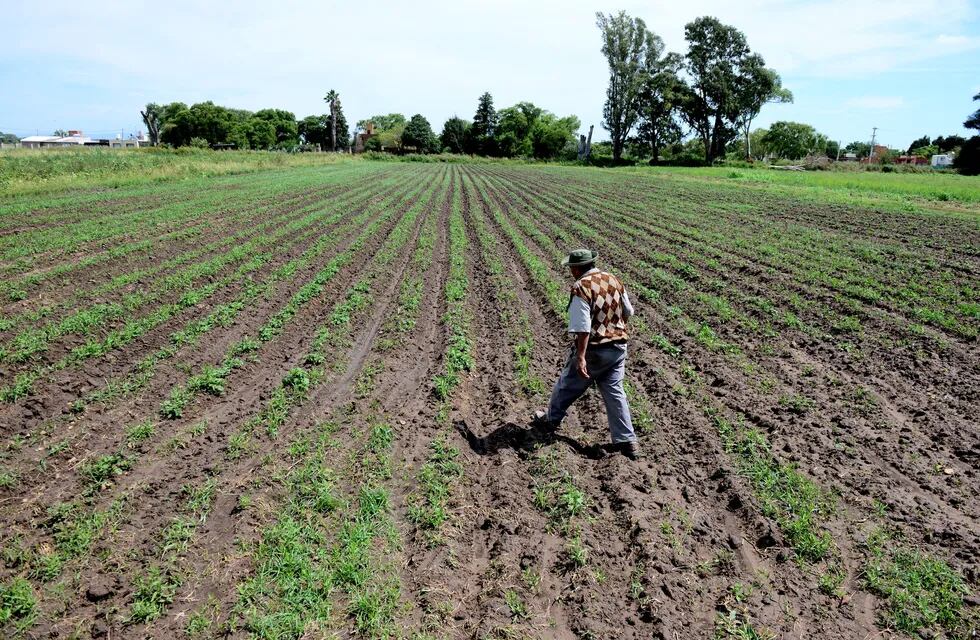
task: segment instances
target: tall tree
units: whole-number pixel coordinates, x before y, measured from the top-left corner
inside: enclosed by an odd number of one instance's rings
[[[724,24],[712,17],[701,17],[685,26],[685,38],[690,46],[684,62],[689,81],[685,86],[681,109],[682,117],[700,138],[705,149],[705,160],[710,162],[723,154],[729,142],[733,140],[764,104],[780,94],[775,92],[777,76],[765,68],[763,58],[751,53],[744,34],[736,28]]]
[[[677,54],[670,53],[662,57],[651,56],[651,63],[640,91],[639,122],[637,129],[637,142],[649,146],[651,154],[650,164],[654,164],[658,162],[661,149],[680,140],[683,134],[676,118],[676,111],[682,94],[680,81],[678,74],[682,64],[682,57]]]
[[[479,97],[477,108],[470,131],[470,148],[471,152],[484,155],[495,155],[496,151],[494,143],[498,121],[498,116],[494,107],[492,95],[486,92]]]
[[[147,133],[150,140],[151,145],[155,146],[159,144],[160,138],[160,132],[164,122],[164,107],[155,103],[147,103],[145,110],[140,112],[143,121],[147,129]]]
[[[428,120],[420,114],[415,114],[408,122],[402,134],[402,144],[405,146],[414,147],[418,153],[428,153],[434,150],[438,143],[435,135]]]
[[[766,103],[791,103],[794,97],[789,90],[782,87],[780,76],[773,70],[765,67],[765,63],[762,57],[756,54],[748,55],[743,65],[742,74],[736,78],[736,91],[735,102],[738,113],[736,120],[745,141],[746,160],[752,160],[752,148],[750,132],[752,123]]]
[[[610,76],[603,113],[603,126],[610,133],[614,160],[620,160],[627,139],[639,116],[640,94],[652,60],[658,59],[663,51],[663,41],[646,28],[644,21],[639,18],[632,18],[621,10],[617,15],[597,13],[596,17],[603,41],[601,50],[607,60]]]
[[[535,119],[528,134],[531,156],[540,159],[552,159],[557,157],[567,150],[569,160],[574,153],[575,145],[575,134],[581,126],[579,118],[573,115],[560,118],[547,111],[543,111],[539,117]]]
[[[453,116],[445,122],[440,138],[441,143],[443,148],[448,148],[451,153],[460,154],[464,152],[467,139],[471,125],[468,121],[455,116]]]
[[[337,123],[336,112],[339,95],[337,91],[331,89],[324,98],[324,101],[329,103],[331,124],[330,129],[331,151],[336,151],[337,147]]]
[[[498,154],[504,157],[529,156],[533,153],[529,135],[536,121],[546,112],[532,103],[525,101],[501,110],[498,115],[498,123],[494,135],[495,146]]]

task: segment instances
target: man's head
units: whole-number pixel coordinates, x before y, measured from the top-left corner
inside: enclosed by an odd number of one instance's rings
[[[568,256],[563,261],[563,265],[568,267],[573,277],[577,280],[594,266],[597,256],[594,251],[587,249],[577,249],[570,252]]]

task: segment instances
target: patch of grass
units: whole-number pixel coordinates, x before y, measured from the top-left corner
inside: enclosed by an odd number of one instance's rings
[[[198,638],[207,636],[220,617],[220,603],[213,595],[209,595],[207,603],[197,610],[192,612],[185,627],[185,634],[191,638]]]
[[[885,606],[884,621],[888,626],[910,634],[933,637],[948,633],[952,637],[969,637],[972,632],[967,627],[977,625],[976,616],[968,613],[964,599],[971,592],[962,577],[944,561],[927,553],[896,544],[887,532],[879,528],[869,536],[866,544],[867,556],[861,578],[868,590],[882,598]]]
[[[85,463],[81,467],[81,473],[86,481],[86,494],[90,495],[96,493],[109,486],[114,478],[123,474],[131,468],[133,461],[124,454],[119,453],[105,455]]]
[[[824,572],[819,576],[818,585],[820,592],[833,597],[843,598],[845,594],[842,588],[843,583],[846,578],[846,572],[842,566],[838,563],[834,563]]]
[[[408,517],[416,526],[425,531],[431,544],[439,541],[439,531],[449,517],[447,506],[452,484],[463,476],[463,469],[457,461],[459,450],[449,445],[444,436],[440,436],[430,444],[431,452],[426,462],[420,469],[418,475],[419,490],[409,496]]]
[[[166,400],[161,404],[160,415],[164,418],[172,420],[180,418],[183,414],[184,410],[189,403],[193,396],[187,389],[178,387],[173,389]]]
[[[805,415],[815,407],[815,403],[812,399],[802,395],[794,394],[784,395],[779,398],[779,404],[792,413],[798,415]]]
[[[17,475],[13,472],[5,470],[0,471],[0,489],[8,489],[12,488],[16,485],[17,481]]]
[[[154,425],[149,421],[135,425],[129,428],[126,432],[126,438],[127,446],[132,449],[138,448],[142,442],[151,437],[155,433]]]
[[[13,622],[14,633],[18,635],[22,633],[34,624],[38,616],[37,606],[38,602],[30,582],[22,578],[16,577],[0,584],[0,629]]]
[[[540,573],[536,571],[533,567],[525,567],[521,573],[521,579],[525,586],[530,592],[535,593],[537,592],[540,586],[542,578]]]
[[[576,568],[584,567],[588,561],[588,550],[582,542],[580,535],[576,535],[569,540],[565,548],[565,552],[569,565]]]
[[[510,611],[512,620],[516,622],[522,620],[528,619],[530,616],[527,606],[520,597],[520,595],[513,589],[507,589],[504,594],[505,603]]]
[[[534,502],[536,507],[547,514],[552,525],[556,526],[563,531],[567,531],[573,518],[579,515],[584,511],[587,502],[585,493],[575,485],[573,479],[567,475],[563,480],[547,482],[536,487],[534,491]]]
[[[750,480],[765,515],[773,519],[787,537],[798,557],[802,560],[814,562],[826,557],[834,546],[829,532],[820,528],[819,519],[831,515],[835,508],[835,499],[790,465],[780,463],[773,455],[769,444],[764,435],[755,429],[744,430],[717,415],[714,419],[727,452],[735,458],[740,472]]]
[[[137,577],[135,583],[135,590],[128,620],[131,623],[145,623],[159,618],[173,601],[177,590],[181,583],[178,577],[158,566],[151,566],[145,574]]]

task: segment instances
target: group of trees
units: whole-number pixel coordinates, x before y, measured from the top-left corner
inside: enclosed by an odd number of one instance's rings
[[[0,143],[4,143],[11,144],[19,142],[19,137],[11,133],[0,132]]]
[[[346,148],[350,143],[350,135],[338,95],[332,90],[325,99],[330,105],[330,114],[308,116],[299,122],[292,112],[279,109],[265,109],[254,112],[221,106],[208,101],[188,106],[180,101],[167,104],[150,103],[140,113],[152,144],[165,143],[176,147],[185,146],[213,147],[219,145],[232,145],[240,149],[294,148],[301,143],[320,146],[324,150]]]
[[[375,135],[365,143],[368,150],[385,150],[397,152],[412,151],[419,153],[448,152],[500,157],[530,157],[546,159],[559,157],[570,149],[573,158],[575,135],[581,124],[576,116],[559,117],[527,101],[498,111],[494,107],[492,95],[488,92],[481,95],[472,121],[453,116],[445,121],[440,135],[436,135],[427,119],[419,113],[407,120],[402,114],[395,113],[376,116],[357,122],[357,130],[366,130],[368,122],[375,126]]]
[[[644,21],[620,12],[616,15],[597,13],[597,24],[602,36],[602,51],[608,62],[610,77],[603,114],[603,126],[610,132],[613,160],[620,160],[628,143],[648,145],[652,162],[656,162],[663,147],[679,143],[682,136],[681,124],[686,125],[698,137],[707,163],[723,156],[731,143],[741,135],[747,155],[751,154],[751,124],[766,103],[792,101],[792,94],[782,87],[779,74],[766,67],[763,57],[752,52],[742,32],[711,17],[701,17],[685,26],[688,51],[685,55],[666,52],[663,40],[647,28]]]

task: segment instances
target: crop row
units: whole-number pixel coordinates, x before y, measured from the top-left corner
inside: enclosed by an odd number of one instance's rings
[[[574,191],[573,207],[590,216],[598,208],[635,234],[642,232],[648,242],[654,238],[656,248],[676,253],[687,261],[708,254],[714,262],[708,261],[705,266],[716,265],[714,277],[723,278],[732,273],[744,273],[746,268],[778,269],[809,289],[803,290],[812,297],[811,289],[826,291],[830,299],[839,298],[860,311],[864,305],[900,310],[914,322],[925,322],[968,338],[976,334],[975,309],[977,292],[958,286],[953,273],[904,250],[863,243],[856,246],[853,238],[842,238],[805,227],[794,228],[791,233],[779,233],[770,225],[745,225],[746,214],[715,221],[704,215],[702,207],[659,200],[647,200],[626,194],[583,188],[558,191],[552,184],[522,179],[532,192],[566,208],[567,191]],[[688,266],[681,276],[694,280],[699,276]],[[735,222],[741,232],[735,236],[725,231]],[[670,212],[662,217],[649,215],[650,210]],[[771,290],[773,282],[766,282],[765,290]]]
[[[289,222],[316,207],[329,195],[336,198],[335,202],[351,201],[353,196],[370,192],[374,185],[362,185],[358,188],[350,188],[341,193],[325,194],[318,199],[302,195],[283,198],[268,205],[253,207],[242,206],[240,210],[223,214],[217,227],[209,220],[172,234],[143,240],[135,244],[144,250],[162,251],[184,249],[183,244],[167,244],[177,236],[190,240],[204,236],[205,232],[218,238],[202,246],[198,243],[155,265],[120,274],[88,290],[75,288],[69,296],[60,299],[53,305],[20,312],[2,319],[4,331],[30,322],[35,324],[61,310],[73,308],[77,303],[97,297],[102,302],[106,295],[136,283],[148,288],[159,284],[158,276],[185,264],[191,263],[220,249],[237,244],[244,239]],[[42,272],[34,274],[24,281],[13,285],[18,291],[34,286],[43,279],[62,274],[111,258],[114,267],[119,264],[121,256],[135,250],[134,246],[120,245],[108,250],[108,256],[98,254],[89,256],[77,262],[68,261]]]
[[[17,335],[0,355],[15,362],[25,361],[39,351],[43,351],[52,339],[65,335],[84,333],[111,320],[134,312],[158,300],[168,292],[184,290],[192,286],[195,281],[212,276],[225,266],[240,261],[247,252],[281,241],[291,233],[305,229],[328,214],[343,210],[368,192],[363,189],[345,198],[339,198],[328,203],[326,207],[320,202],[313,202],[298,210],[288,209],[246,231],[218,241],[207,247],[219,248],[231,247],[202,262],[195,263],[158,280],[143,281],[141,291],[124,296],[120,302],[101,302],[105,293],[149,274],[141,273],[121,275],[95,292],[100,298],[100,302],[74,312],[55,321],[24,331]],[[206,255],[211,252],[191,251],[191,255]],[[170,262],[179,264],[188,260],[176,259]],[[304,239],[316,231],[311,231],[300,237]],[[242,242],[251,236],[249,242]]]
[[[821,589],[835,593],[844,577],[833,558],[838,552],[831,549],[831,543],[825,532],[821,533],[820,517],[836,513],[822,506],[825,492],[790,466],[781,464],[773,458],[767,443],[757,431],[733,432],[727,419],[719,418],[717,424],[727,449],[739,462],[740,467],[755,484],[765,515],[772,517],[785,533],[801,557],[812,560],[830,557],[831,561],[820,580]],[[913,605],[908,603],[901,607],[906,613],[937,608],[947,613],[961,607],[962,598],[958,596],[948,597],[949,592],[959,593],[962,579],[944,579],[944,587],[932,590],[918,590],[921,600]],[[548,255],[557,258],[560,252],[548,235],[541,233],[531,221],[526,219],[512,210],[519,223]],[[920,573],[924,566],[934,566],[937,560],[923,555],[916,571]],[[713,343],[709,336],[701,336],[701,340],[709,350]],[[891,551],[892,556],[902,556],[901,545]],[[563,240],[573,242],[585,240],[568,235]],[[704,405],[706,411],[717,411],[714,404],[710,403]],[[624,260],[621,267],[630,272],[629,261]],[[926,626],[925,618],[921,618],[917,628]],[[865,582],[866,588],[873,590],[878,588]],[[944,576],[952,575],[947,569],[940,573]],[[652,295],[650,302],[655,302],[658,296]],[[663,308],[665,318],[671,315]],[[549,233],[556,230],[549,227]]]
[[[420,206],[417,202],[391,231],[382,250],[376,257],[376,264],[365,277],[352,287],[350,296],[335,308],[323,330],[319,332],[312,349],[306,360],[307,364],[325,361],[324,344],[342,332],[356,311],[349,303],[369,290],[369,285],[391,262],[409,236]],[[176,564],[172,562],[165,567],[152,566],[137,578],[134,587],[135,596],[131,608],[133,613],[128,622],[149,621],[161,614],[182,580]],[[315,366],[313,370],[293,369],[284,379],[282,387],[290,394],[289,401],[293,403],[311,388],[311,382],[319,381]],[[269,433],[275,432],[276,420],[281,422],[288,407],[281,407],[280,394],[277,390],[260,416],[269,421]],[[116,473],[125,473],[135,461],[128,455],[124,463],[119,456],[110,456],[99,460],[109,470],[102,476],[111,479]],[[363,242],[352,245],[351,254],[357,253],[366,238],[370,237],[378,231],[381,218],[361,232],[359,238]],[[185,547],[194,531],[182,523],[179,532],[167,530],[181,538],[181,545]],[[156,590],[166,596],[161,600],[156,600],[152,594]],[[287,316],[279,316],[280,321],[289,322]],[[382,218],[392,215],[392,207]],[[150,607],[148,602],[157,602],[157,607]],[[290,303],[298,301],[295,296]]]

